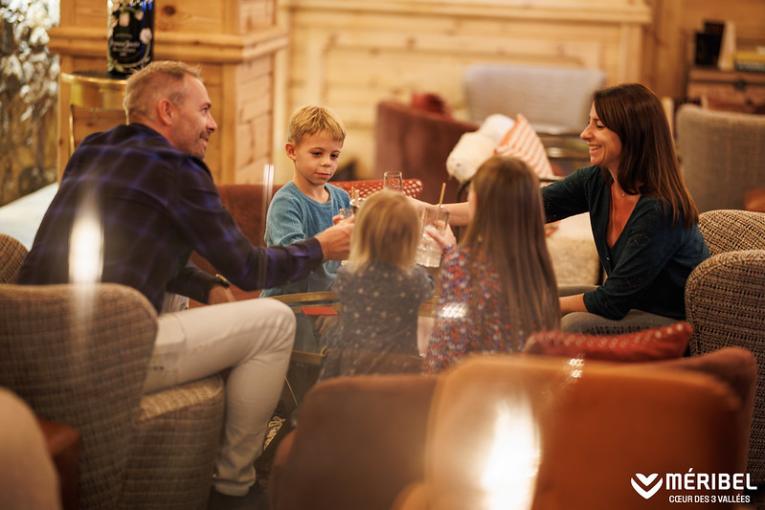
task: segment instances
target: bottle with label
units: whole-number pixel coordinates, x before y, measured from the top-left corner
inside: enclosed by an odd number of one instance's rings
[[[119,77],[125,77],[146,66],[152,61],[154,41],[154,0],[107,0],[109,14],[108,25],[108,42],[107,69],[110,74]]]

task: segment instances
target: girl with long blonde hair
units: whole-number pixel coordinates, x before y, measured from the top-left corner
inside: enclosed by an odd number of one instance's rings
[[[432,284],[424,269],[415,265],[416,248],[420,237],[420,225],[417,212],[404,195],[387,189],[374,194],[365,201],[356,219],[351,242],[351,251],[347,265],[339,269],[333,288],[342,306],[337,334],[329,343],[328,353],[320,378],[337,376],[376,373],[417,372],[422,369],[417,347],[417,314],[420,304],[432,294]]]
[[[560,317],[556,281],[545,240],[543,211],[538,179],[523,161],[514,158],[495,156],[484,163],[474,175],[469,195],[469,221],[466,233],[460,245],[446,248],[441,271],[438,313],[427,353],[427,366],[430,371],[440,371],[470,352],[512,352],[522,350],[526,338],[535,331],[559,328]],[[443,244],[451,244],[445,239],[440,239]]]

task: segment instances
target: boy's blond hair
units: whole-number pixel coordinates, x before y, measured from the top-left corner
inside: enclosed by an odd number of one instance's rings
[[[310,105],[301,108],[294,112],[290,119],[288,130],[288,142],[295,144],[299,144],[303,137],[307,135],[313,135],[322,132],[326,132],[336,141],[343,142],[346,136],[345,128],[337,115],[329,109],[325,107]]]
[[[404,195],[390,190],[382,190],[369,197],[364,203],[357,217],[351,242],[351,249],[349,258],[350,268],[355,271],[366,267],[374,262],[384,262],[405,271],[410,270],[414,265],[417,247],[420,235],[420,223],[416,210]]]

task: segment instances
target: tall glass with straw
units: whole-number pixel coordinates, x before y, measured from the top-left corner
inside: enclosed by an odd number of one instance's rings
[[[440,267],[442,251],[438,243],[428,234],[428,230],[435,230],[442,233],[447,229],[449,215],[447,210],[442,206],[445,190],[445,183],[443,183],[441,188],[440,197],[437,205],[423,209],[421,215],[421,237],[417,248],[416,259],[416,263],[424,267]]]

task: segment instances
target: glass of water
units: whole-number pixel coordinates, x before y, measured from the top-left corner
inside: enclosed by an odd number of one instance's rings
[[[427,229],[434,229],[444,233],[447,227],[449,215],[447,210],[440,206],[423,208],[421,215],[421,237],[417,248],[416,257],[416,263],[424,267],[439,267],[441,260],[442,250],[440,246],[431,236],[427,234]]]
[[[401,171],[386,171],[383,176],[383,187],[386,189],[390,189],[394,191],[401,192],[403,191],[403,177]]]

